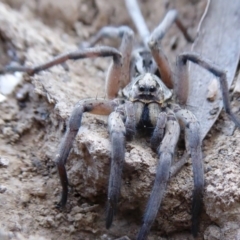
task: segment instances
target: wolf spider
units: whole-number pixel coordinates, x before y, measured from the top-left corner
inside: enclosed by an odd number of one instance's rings
[[[91,39],[85,48],[59,56],[48,62],[34,67],[7,67],[3,70],[7,72],[19,71],[26,72],[30,75],[34,74],[70,59],[74,60],[83,58],[104,57],[112,57],[113,60],[106,79],[106,91],[107,99],[93,98],[79,101],[75,106],[71,114],[65,134],[60,144],[59,150],[56,156],[56,163],[62,187],[62,193],[59,207],[65,207],[68,196],[68,180],[65,165],[74,140],[81,125],[82,116],[84,112],[102,115],[109,115],[108,123],[111,145],[111,165],[108,190],[106,217],[106,229],[110,228],[116,211],[121,185],[121,177],[125,152],[125,140],[131,140],[135,133],[144,129],[151,132],[151,146],[153,150],[157,151],[159,160],[157,166],[155,181],[147,205],[143,219],[143,223],[136,239],[146,239],[161,204],[168,180],[184,165],[186,158],[182,158],[176,165],[172,166],[175,149],[179,139],[181,129],[185,129],[185,142],[187,153],[191,155],[194,180],[192,211],[192,233],[195,237],[198,231],[199,217],[203,203],[204,177],[203,163],[201,146],[202,140],[200,136],[201,127],[194,114],[185,108],[188,95],[188,81],[187,62],[190,61],[201,66],[218,77],[222,93],[225,111],[236,125],[240,128],[240,121],[233,113],[230,106],[226,77],[226,73],[208,60],[194,53],[183,53],[178,56],[176,62],[176,74],[173,75],[167,59],[161,47],[161,40],[171,25],[175,22],[188,41],[192,40],[174,10],[169,11],[163,20],[151,34],[149,32],[135,0],[128,0],[126,4],[129,12],[137,28],[142,39],[143,47],[134,49],[134,32],[128,27],[104,27]],[[121,38],[120,51],[110,47],[93,47],[102,37]],[[136,11],[131,11],[133,7]]]

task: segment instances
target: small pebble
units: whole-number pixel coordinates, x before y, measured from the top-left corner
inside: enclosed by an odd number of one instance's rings
[[[0,157],[0,167],[6,167],[4,168],[8,167],[9,164],[9,160],[5,158]]]
[[[5,186],[1,185],[0,186],[0,193],[4,193],[7,189]]]
[[[210,83],[207,90],[207,100],[213,102],[216,98],[218,91],[218,82],[216,78],[214,78]]]

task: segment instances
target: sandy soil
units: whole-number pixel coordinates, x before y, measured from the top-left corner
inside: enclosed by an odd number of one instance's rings
[[[58,66],[32,77],[23,74],[3,75],[0,79],[1,88],[12,76],[20,82],[11,94],[6,95],[7,99],[0,104],[0,232],[0,239],[103,239],[116,239],[126,235],[133,240],[139,228],[147,199],[153,182],[157,157],[150,149],[148,139],[137,138],[126,145],[126,161],[124,169],[119,211],[110,230],[105,230],[104,213],[110,158],[110,148],[107,129],[107,118],[85,114],[83,118],[82,126],[76,139],[73,150],[68,159],[67,168],[70,184],[70,195],[66,209],[61,211],[55,207],[59,199],[61,189],[54,161],[59,142],[65,131],[67,120],[75,103],[80,99],[90,97],[104,97],[104,80],[110,59],[86,60],[67,62],[67,66]],[[125,9],[124,3],[118,5],[102,0],[91,1],[77,0],[60,1],[56,4],[52,1],[46,0],[36,1],[7,0],[0,2],[0,64],[5,65],[13,59],[27,66],[43,62],[58,54],[76,49],[78,44],[85,41],[102,26],[127,24],[134,28]],[[201,220],[199,239],[240,239],[239,225],[240,177],[240,160],[238,156],[240,152],[240,136],[223,112],[218,122],[203,143],[206,184],[204,198],[204,207]],[[193,185],[190,161],[182,171],[170,181],[163,204],[148,239],[192,239],[189,231],[191,223],[191,196]],[[151,30],[162,18],[167,8],[174,7],[178,9],[180,14],[191,33],[195,33],[205,5],[204,1],[156,1],[141,1],[141,7]],[[184,39],[174,25],[164,40],[163,45],[171,61],[174,62],[176,54],[191,47]],[[113,44],[109,41],[103,42],[108,45]],[[9,57],[12,53],[16,53],[15,57]],[[114,43],[116,47],[120,43]]]

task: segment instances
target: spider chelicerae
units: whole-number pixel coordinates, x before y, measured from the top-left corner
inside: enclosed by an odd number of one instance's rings
[[[195,237],[198,231],[199,217],[203,203],[204,176],[201,143],[201,127],[195,116],[185,106],[188,95],[188,81],[187,62],[190,61],[197,64],[211,72],[219,78],[225,110],[236,125],[240,127],[239,119],[232,113],[230,106],[225,72],[208,60],[194,53],[183,53],[177,57],[175,74],[173,75],[167,59],[161,47],[161,40],[172,24],[176,23],[188,41],[192,41],[174,9],[169,11],[163,20],[152,33],[149,33],[135,0],[126,1],[126,5],[142,39],[142,47],[134,49],[134,32],[127,26],[115,27],[104,27],[82,48],[76,51],[61,55],[46,63],[33,67],[7,67],[2,71],[22,71],[32,75],[56,65],[64,62],[69,59],[77,60],[82,58],[105,57],[112,57],[113,60],[106,79],[106,99],[94,98],[82,100],[77,103],[73,110],[68,123],[67,130],[60,144],[58,153],[56,157],[56,162],[62,187],[62,195],[58,207],[64,207],[67,201],[68,193],[68,180],[65,165],[74,140],[81,125],[82,116],[84,112],[102,115],[109,115],[108,122],[108,127],[112,149],[111,150],[111,166],[109,179],[106,218],[106,227],[110,228],[116,211],[121,185],[121,176],[124,162],[125,148],[125,141],[132,139],[136,132],[147,129],[151,135],[151,148],[158,153],[158,161],[155,180],[146,208],[141,228],[136,239],[146,239],[160,207],[168,181],[185,163],[186,157],[176,165],[172,166],[175,149],[179,139],[181,129],[185,130],[185,142],[187,153],[191,155],[193,170],[194,182],[192,212],[192,232]],[[109,47],[93,47],[97,42],[105,37],[122,39],[119,50]],[[139,11],[131,11],[133,7]]]

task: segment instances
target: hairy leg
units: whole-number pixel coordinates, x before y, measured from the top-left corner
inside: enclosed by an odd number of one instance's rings
[[[187,61],[190,61],[201,66],[219,78],[219,81],[223,99],[224,108],[226,112],[230,118],[236,125],[236,126],[240,128],[240,120],[232,111],[229,98],[229,93],[228,89],[226,72],[224,71],[214,64],[209,60],[204,58],[197,54],[193,53],[184,53],[180,55],[179,55],[177,59],[177,71],[178,80],[176,92],[179,100],[180,104],[185,104],[187,100],[187,95],[185,89],[188,85]]]
[[[111,227],[114,215],[116,211],[121,185],[121,179],[122,171],[125,155],[125,134],[126,132],[123,120],[123,115],[121,111],[116,111],[111,113],[109,117],[108,123],[110,135],[111,144],[112,148],[111,153],[111,165],[109,181],[108,190],[108,197],[106,215],[106,228],[108,229]]]
[[[165,131],[167,116],[165,112],[161,112],[158,116],[157,121],[157,123],[152,136],[151,139],[151,147],[153,151],[157,151],[158,148],[163,138]],[[173,177],[177,175],[178,173],[186,163],[188,158],[188,154],[185,152],[181,158],[175,163],[171,166],[170,177]]]
[[[61,199],[58,205],[59,207],[63,207],[66,205],[68,193],[68,180],[66,171],[65,166],[67,159],[73,144],[75,138],[81,125],[81,121],[83,113],[86,112],[102,115],[109,115],[115,108],[119,104],[115,101],[107,100],[100,99],[96,100],[97,99],[89,99],[83,100],[78,102],[74,108],[72,112],[68,123],[67,130],[60,144],[58,152],[56,156],[56,160],[55,160],[57,167],[62,187],[62,194]]]
[[[162,49],[161,48],[161,41],[164,36],[173,23],[175,22],[184,35],[187,41],[192,42],[194,41],[192,39],[178,17],[177,12],[176,10],[170,10],[165,17],[161,23],[155,29],[151,34],[148,40],[148,45],[152,53],[152,55],[157,65],[160,72],[162,81],[165,83],[168,88],[172,89],[174,86],[173,76],[171,72],[171,68],[167,58]]]
[[[99,30],[99,32],[91,38],[87,44],[84,44],[88,47],[92,47],[93,46],[102,39],[105,38],[121,39],[121,44],[119,48],[119,52],[120,51],[122,55],[122,59],[121,76],[120,81],[117,85],[119,85],[119,87],[124,88],[130,81],[130,68],[131,54],[133,49],[134,37],[134,33],[131,28],[130,28],[126,26],[114,27],[110,26],[106,26]],[[107,81],[106,86],[107,92],[112,92],[116,88],[116,83],[111,82]],[[115,96],[116,98],[116,93]]]
[[[113,57],[114,62],[120,62],[121,58],[121,54],[117,49],[110,47],[105,47],[103,46],[101,47],[84,49],[78,50],[60,55],[45,63],[35,66],[31,67],[23,66],[7,66],[1,70],[1,73],[10,72],[16,72],[16,71],[29,73],[27,74],[32,75],[33,75],[40,72],[41,71],[48,69],[54,66],[65,62],[68,60],[76,60],[86,58],[107,57]]]
[[[176,116],[179,120],[184,126],[185,130],[185,134],[186,150],[190,153],[192,161],[193,174],[194,180],[193,201],[192,208],[192,233],[195,238],[198,232],[199,222],[199,215],[200,215],[203,203],[204,179],[204,168],[203,164],[201,144],[202,144],[200,137],[200,125],[195,116],[189,111],[185,109],[181,109],[180,107],[176,107],[174,110]]]
[[[72,52],[67,53],[60,55],[45,63],[38,65],[34,67],[18,66],[8,66],[1,70],[0,72],[14,72],[19,71],[28,73],[29,75],[33,75],[39,72],[50,68],[56,65],[63,63],[68,60],[74,60],[86,58],[107,57],[112,57],[113,61],[109,68],[107,77],[106,82],[107,87],[106,88],[107,97],[110,99],[114,99],[117,95],[120,88],[122,84],[122,80],[126,76],[122,76],[123,70],[123,62],[122,55],[116,48],[101,46],[103,47],[99,47],[82,49]],[[124,65],[125,67],[125,62]]]
[[[153,188],[150,197],[148,201],[143,220],[143,224],[137,236],[137,240],[141,240],[146,239],[152,225],[156,217],[159,208],[162,201],[168,180],[169,180],[172,161],[173,156],[175,151],[176,144],[177,144],[180,132],[180,126],[173,113],[167,113],[167,119],[165,131],[165,135],[163,139],[158,152],[159,156],[159,161],[157,166],[156,175]]]

